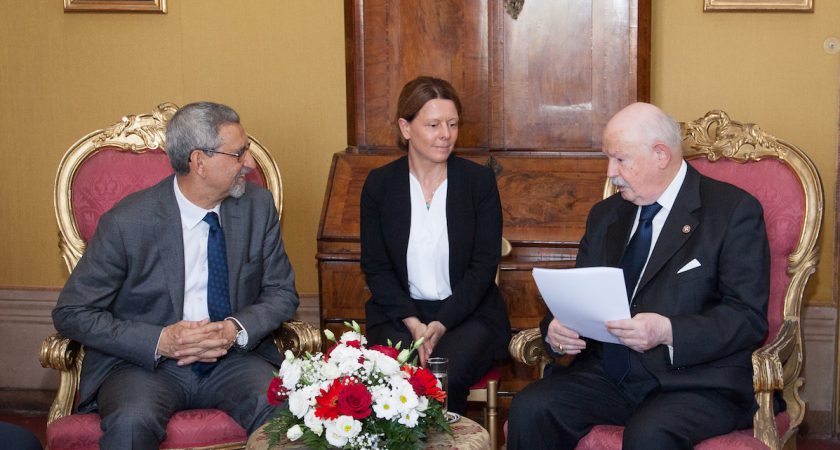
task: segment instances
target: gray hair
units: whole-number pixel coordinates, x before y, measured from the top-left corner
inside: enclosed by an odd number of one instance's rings
[[[682,138],[679,123],[671,116],[659,110],[657,114],[647,123],[643,130],[646,139],[649,139],[648,145],[652,145],[657,141],[662,141],[669,147],[674,154],[681,155]]]
[[[178,175],[187,175],[190,171],[189,162],[191,153],[195,150],[216,150],[221,144],[218,134],[219,126],[230,123],[240,123],[240,119],[237,113],[231,108],[225,105],[209,102],[197,102],[186,105],[177,111],[169,121],[167,125],[166,136],[166,150],[173,168]]]

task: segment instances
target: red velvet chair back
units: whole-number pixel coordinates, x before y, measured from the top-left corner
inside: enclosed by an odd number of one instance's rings
[[[712,162],[707,159],[696,157],[688,162],[706,176],[738,186],[756,197],[762,205],[771,255],[770,276],[770,296],[768,306],[768,319],[769,325],[766,343],[776,336],[783,320],[785,298],[791,279],[788,273],[788,258],[796,249],[804,222],[805,208],[805,195],[802,185],[794,172],[780,159],[765,159],[744,164],[728,159]]]
[[[72,182],[71,193],[73,215],[79,230],[81,238],[86,242],[93,236],[100,216],[127,195],[151,186],[174,172],[164,149],[150,149],[140,152],[113,146],[98,149],[81,163]],[[266,182],[260,170],[249,172],[246,177],[250,182],[266,187]]]

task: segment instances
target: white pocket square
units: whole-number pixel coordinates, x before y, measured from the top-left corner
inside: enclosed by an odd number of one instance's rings
[[[678,270],[677,274],[679,274],[698,267],[701,265],[697,259],[692,259],[691,261]]]

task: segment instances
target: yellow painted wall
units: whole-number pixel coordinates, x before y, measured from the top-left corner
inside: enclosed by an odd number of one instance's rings
[[[0,20],[0,211],[2,260],[0,264],[0,286],[62,286],[67,276],[57,248],[57,229],[52,208],[52,186],[58,162],[66,149],[83,134],[118,121],[122,115],[148,112],[163,100],[180,104],[204,99],[230,104],[240,113],[245,128],[271,150],[281,170],[285,190],[284,231],[288,252],[298,275],[297,287],[302,293],[317,293],[316,232],[332,153],[346,146],[343,1],[335,0],[170,0],[168,14],[64,14],[61,0],[4,0]]]
[[[343,27],[343,2],[336,0],[170,0],[167,15],[115,14],[64,14],[59,0],[4,0],[0,23],[0,221],[0,246],[5,254],[0,269],[0,286],[61,286],[66,277],[56,246],[57,230],[52,211],[52,182],[58,162],[65,149],[84,133],[116,121],[122,114],[147,112],[160,101],[186,102],[206,99],[229,103],[241,113],[245,127],[271,150],[283,172],[286,200],[283,222],[289,253],[298,275],[298,289],[303,293],[316,293],[315,237],[331,155],[346,145]],[[697,119],[710,109],[723,108],[737,120],[759,123],[766,130],[802,148],[814,159],[823,177],[827,204],[821,247],[823,260],[808,289],[811,304],[831,304],[835,170],[838,128],[838,57],[822,51],[824,38],[840,35],[840,1],[818,0],[813,14],[702,13],[702,0],[653,0],[652,99],[680,121]]]
[[[652,35],[652,100],[680,121],[695,120],[711,109],[723,109],[735,120],[757,123],[766,131],[803,149],[814,161],[822,177],[826,200],[825,219],[822,227],[820,264],[806,292],[809,304],[833,304],[832,287],[834,236],[834,198],[838,128],[838,57],[823,51],[823,41],[830,36],[840,37],[840,2],[833,0],[816,0],[814,13],[703,13],[701,0],[653,0]]]

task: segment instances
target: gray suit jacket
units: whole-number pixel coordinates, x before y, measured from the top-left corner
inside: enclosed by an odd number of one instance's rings
[[[182,320],[184,295],[184,250],[180,215],[173,188],[174,174],[148,189],[129,195],[101,217],[96,232],[61,293],[52,315],[56,329],[64,335],[85,345],[86,349],[80,384],[80,408],[93,399],[110,368],[122,360],[153,370],[156,366],[155,353],[162,328]],[[244,194],[240,199],[229,198],[222,202],[220,213],[226,240],[231,306],[234,316],[248,332],[249,340],[246,351],[255,351],[270,362],[279,365],[281,357],[273,343],[271,332],[293,317],[299,302],[294,285],[294,275],[284,248],[277,213],[269,191],[249,183]]]

